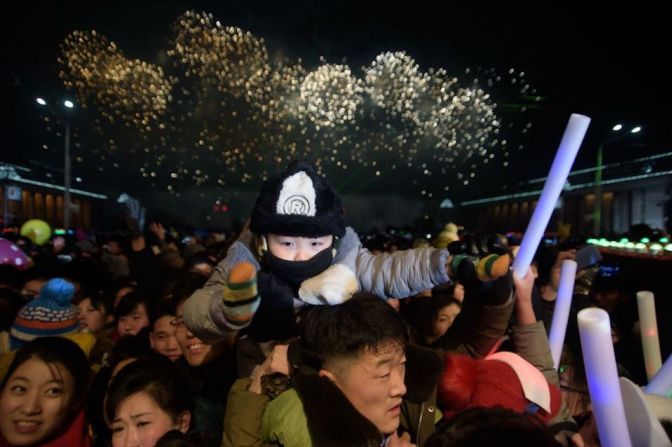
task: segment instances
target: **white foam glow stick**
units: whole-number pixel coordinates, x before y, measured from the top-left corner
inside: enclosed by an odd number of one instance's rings
[[[549,334],[549,343],[554,366],[556,370],[558,369],[563,347],[572,299],[576,273],[577,269],[577,263],[572,260],[563,260],[560,276],[560,280],[557,297],[555,303],[551,327]]]
[[[649,291],[639,291],[637,294],[637,299],[641,336],[642,345],[647,376],[649,382],[660,368],[662,363],[656,316],[654,294]]]
[[[598,308],[593,307],[581,310],[577,317],[587,380],[595,419],[601,445],[607,447],[632,447],[626,420],[612,341],[610,321],[607,312]]]
[[[572,114],[569,120],[557,151],[548,176],[541,195],[525,233],[519,250],[513,265],[514,270],[522,279],[528,269],[550,219],[556,204],[589,125],[591,118],[577,114]]]
[[[662,396],[672,398],[672,355],[670,355],[663,365],[645,388],[645,392],[648,394],[653,394]]]

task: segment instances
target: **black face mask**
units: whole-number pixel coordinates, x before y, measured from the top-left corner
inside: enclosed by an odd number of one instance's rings
[[[332,247],[323,250],[309,260],[303,261],[289,261],[281,259],[273,255],[270,250],[265,253],[265,260],[271,272],[279,278],[285,281],[296,293],[301,283],[305,280],[317,275],[325,270],[331,265],[333,258],[332,251]]]

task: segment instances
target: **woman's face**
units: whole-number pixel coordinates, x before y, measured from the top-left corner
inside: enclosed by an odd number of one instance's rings
[[[10,377],[0,396],[0,433],[9,444],[17,446],[27,446],[45,442],[60,429],[68,415],[72,414],[70,407],[74,393],[75,385],[72,375],[61,364],[48,364],[34,356],[21,364]]]
[[[437,339],[444,335],[452,325],[455,319],[461,310],[459,306],[453,303],[449,305],[442,308],[438,313],[433,323],[433,333],[432,335],[434,339]]]
[[[117,325],[118,332],[121,336],[132,335],[136,335],[144,328],[150,326],[149,318],[144,304],[139,303],[132,312],[119,318]]]
[[[189,427],[189,415],[185,413],[179,417],[179,421],[175,421],[167,412],[160,408],[152,397],[145,392],[139,392],[131,395],[122,401],[118,406],[111,424],[112,432],[112,447],[119,447],[133,446],[142,447],[153,447],[162,436],[169,431],[178,429],[185,434]]]
[[[453,291],[453,298],[462,303],[464,299],[464,293],[465,295],[464,287],[461,283],[457,282]]]
[[[86,298],[78,303],[79,313],[79,319],[80,329],[83,331],[87,331],[94,334],[102,330],[107,322],[107,315],[100,309],[96,309],[92,304],[90,298]]]
[[[21,295],[25,298],[23,299],[29,300],[37,297],[42,287],[46,284],[47,280],[45,279],[33,279],[26,282],[23,286],[21,290]]]
[[[175,333],[175,337],[181,351],[182,355],[190,366],[197,367],[208,363],[220,353],[219,349],[214,349],[216,345],[207,344],[195,336],[186,326],[183,319],[183,303],[177,306],[177,316],[174,323],[176,329]]]

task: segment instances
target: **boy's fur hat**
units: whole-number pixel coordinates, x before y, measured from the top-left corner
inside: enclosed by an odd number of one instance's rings
[[[305,161],[299,160],[293,162],[285,172],[264,182],[252,213],[250,225],[251,232],[262,235],[270,233],[288,236],[313,237],[332,235],[342,238],[346,227],[343,209],[340,199],[331,186],[324,178],[318,175],[313,165]]]

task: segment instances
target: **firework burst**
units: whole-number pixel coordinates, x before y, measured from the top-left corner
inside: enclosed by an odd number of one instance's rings
[[[61,77],[67,87],[76,91],[79,101],[103,116],[94,118],[93,128],[97,131],[99,144],[91,150],[92,159],[99,163],[98,170],[123,167],[123,155],[129,151],[140,164],[137,172],[151,184],[178,195],[182,187],[213,184],[233,187],[261,181],[293,158],[310,157],[322,171],[358,169],[369,181],[397,176],[396,170],[412,170],[414,180],[399,186],[429,193],[424,181],[434,174],[448,174],[466,184],[478,174],[477,166],[497,162],[508,165],[509,150],[503,133],[511,134],[515,130],[510,122],[503,126],[501,112],[490,93],[501,86],[527,97],[537,94],[521,73],[512,69],[501,76],[493,69],[466,70],[462,76],[450,75],[445,68],[422,70],[411,56],[402,52],[382,53],[360,71],[343,64],[332,64],[323,59],[318,67],[307,68],[301,60],[292,62],[278,58],[271,63],[265,41],[239,28],[224,26],[210,14],[188,11],[175,20],[163,67],[126,58],[114,42],[95,32],[72,32],[62,44]],[[525,134],[532,124],[528,122],[520,132]]]

